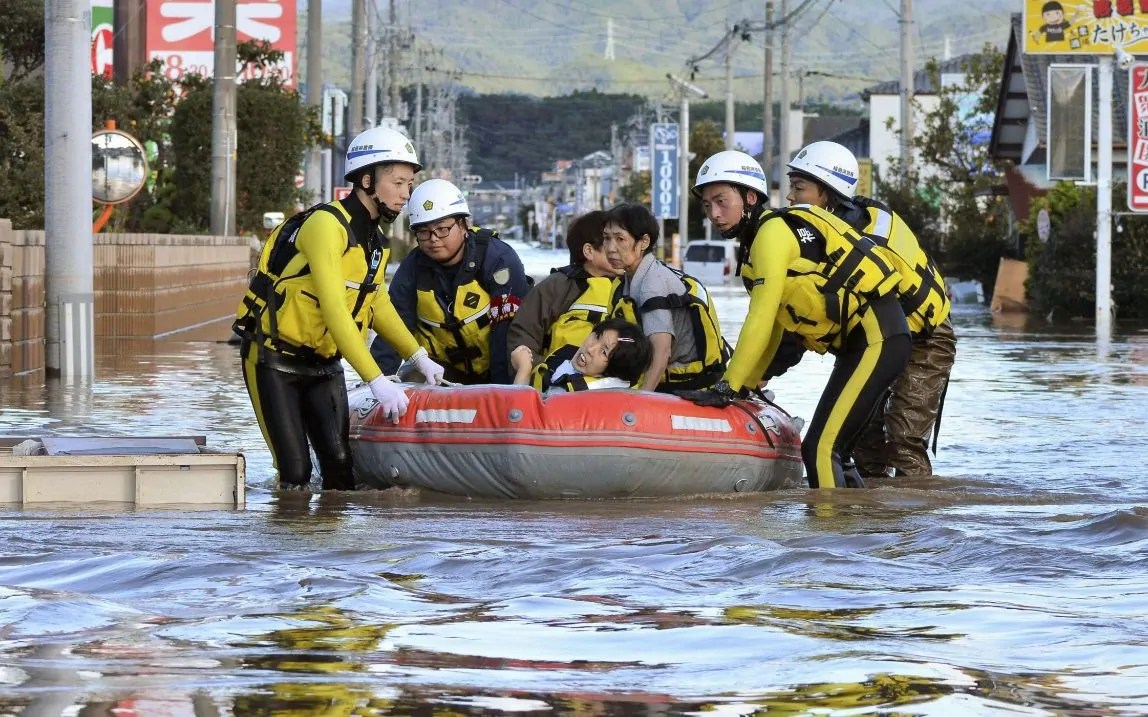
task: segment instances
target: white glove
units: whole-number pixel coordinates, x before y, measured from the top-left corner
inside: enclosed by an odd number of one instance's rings
[[[409,401],[405,392],[400,385],[391,381],[385,376],[380,375],[368,384],[374,398],[380,405],[385,418],[389,420],[396,421],[405,414]]]
[[[421,346],[408,360],[412,362],[417,369],[423,374],[426,384],[436,385],[441,383],[445,373],[445,369],[439,364],[429,358],[427,350]]]

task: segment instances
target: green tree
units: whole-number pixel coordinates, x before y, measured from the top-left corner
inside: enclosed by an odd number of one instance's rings
[[[877,177],[877,192],[912,227],[926,249],[936,258],[946,276],[978,279],[984,288],[986,302],[990,297],[1000,259],[1011,244],[1006,205],[992,194],[994,186],[1000,183],[1001,172],[990,156],[987,138],[992,128],[1003,65],[1003,53],[987,44],[981,52],[970,57],[965,65],[963,82],[942,85],[939,65],[934,58],[925,65],[932,85],[938,88],[935,108],[922,114],[923,119],[913,138],[916,162],[910,172],[897,160],[893,160],[891,177]]]
[[[44,25],[44,7],[43,0],[22,0],[18,2],[5,3],[3,20],[0,24],[0,79],[18,83],[40,68],[45,60]],[[2,76],[7,65],[8,77]]]
[[[266,43],[245,42],[238,45],[238,56],[243,72],[252,78],[237,87],[236,121],[237,125],[237,196],[236,223],[240,232],[262,233],[262,214],[268,211],[290,212],[303,195],[293,184],[304,152],[309,145],[320,140],[318,118],[312,109],[303,105],[297,92],[286,87],[274,68],[283,55]],[[175,183],[174,202],[177,217],[189,226],[205,231],[210,212],[211,176],[212,86],[204,77],[185,76],[182,81],[187,92],[176,108],[171,127],[171,137],[176,160],[173,178]]]
[[[559,97],[541,98],[510,94],[463,95],[459,101],[459,122],[466,127],[471,150],[469,160],[472,170],[487,179],[510,180],[517,174],[533,177],[552,169],[556,160],[577,159],[610,146],[611,124],[624,125],[647,100],[639,95],[602,93],[592,90]]]
[[[43,75],[38,71],[44,63],[44,6],[39,0],[15,3],[0,25],[0,66],[7,65],[11,71],[0,82],[0,215],[10,219],[19,228],[39,228],[43,226],[44,184],[44,98]],[[172,110],[175,97],[172,85],[156,70],[159,64],[154,64],[129,80],[126,85],[117,85],[100,77],[92,77],[92,127],[99,130],[109,119],[142,142],[151,142],[160,152],[154,163],[164,177],[164,132]],[[154,192],[142,192],[114,215],[113,224],[117,229],[167,231],[167,222],[148,227],[145,219],[154,209],[166,190],[161,181],[154,188]]]
[[[1094,188],[1077,186],[1069,182],[1059,182],[1043,197],[1033,203],[1030,216],[1021,221],[1019,227],[1021,235],[1027,237],[1026,254],[1029,270],[1025,292],[1030,306],[1038,314],[1064,317],[1092,317],[1095,311],[1096,221],[1096,197]],[[1116,222],[1117,231],[1113,233],[1111,264],[1112,268],[1113,301],[1121,318],[1148,319],[1148,297],[1143,290],[1143,279],[1148,273],[1148,216],[1124,216]],[[1042,208],[1049,212],[1050,230],[1047,242],[1037,240],[1036,219]],[[1113,195],[1120,196],[1127,190],[1121,184],[1113,187]]]
[[[44,96],[42,75],[36,72],[44,63],[44,9],[42,0],[30,0],[9,5],[0,24],[0,217],[9,218],[17,228],[37,228],[43,225],[44,122],[43,109]]]
[[[619,189],[620,202],[636,203],[650,206],[652,201],[651,192],[651,174],[649,170],[632,173],[628,182]]]
[[[723,128],[712,120],[703,120],[699,122],[691,122],[689,142],[689,150],[693,156],[689,164],[689,177],[683,178],[691,187],[704,161],[714,154],[725,149]],[[703,236],[704,230],[703,224],[704,214],[700,202],[691,195],[689,206],[689,237],[696,238]]]

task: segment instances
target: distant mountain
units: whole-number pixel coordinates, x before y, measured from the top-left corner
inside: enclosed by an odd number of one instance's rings
[[[765,22],[762,0],[419,0],[395,0],[399,27],[412,29],[416,47],[425,49],[420,58],[412,48],[403,54],[400,82],[411,83],[416,67],[435,67],[424,78],[446,78],[445,71],[454,72],[461,83],[480,92],[515,92],[543,96],[564,95],[578,88],[661,96],[667,91],[666,72],[689,76],[688,60],[695,59],[694,81],[715,97],[724,96],[724,51],[717,47],[727,28],[745,19],[758,26]],[[796,95],[833,101],[849,100],[866,87],[899,76],[899,0],[788,0],[789,11],[802,10],[793,20],[791,41]],[[916,66],[921,67],[928,57],[954,56],[979,50],[986,43],[1002,46],[1008,37],[1010,12],[1020,11],[1020,3],[997,0],[914,0]],[[324,73],[328,81],[345,86],[350,77],[350,0],[323,0]],[[764,33],[751,31],[748,42],[739,42],[734,52],[735,93],[739,101],[760,101],[763,94]],[[388,0],[368,0],[386,19],[390,8]],[[302,17],[308,0],[297,0]],[[301,37],[300,60],[306,58]],[[780,0],[773,3],[780,18]],[[300,34],[307,28],[301,17]]]

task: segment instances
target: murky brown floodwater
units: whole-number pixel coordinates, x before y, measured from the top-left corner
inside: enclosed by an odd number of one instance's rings
[[[1089,326],[1007,325],[967,308],[958,314],[959,353],[943,421],[937,477],[827,495],[799,489],[727,500],[531,503],[483,502],[381,494],[275,496],[269,462],[242,388],[234,347],[211,344],[158,344],[120,359],[103,358],[94,388],[0,384],[0,433],[207,433],[211,445],[243,449],[249,455],[249,504],[243,511],[19,510],[0,510],[0,712],[45,715],[205,715],[770,714],[1148,714],[1148,330],[1122,325],[1110,349],[1099,352]],[[830,362],[811,358],[774,385],[780,404],[809,417]],[[722,293],[720,307],[732,330],[746,301],[733,289]]]

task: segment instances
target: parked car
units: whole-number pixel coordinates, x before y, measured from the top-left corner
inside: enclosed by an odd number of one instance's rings
[[[696,240],[688,243],[685,250],[682,267],[684,272],[694,277],[706,286],[718,286],[733,279],[736,266],[737,241],[728,240]]]

